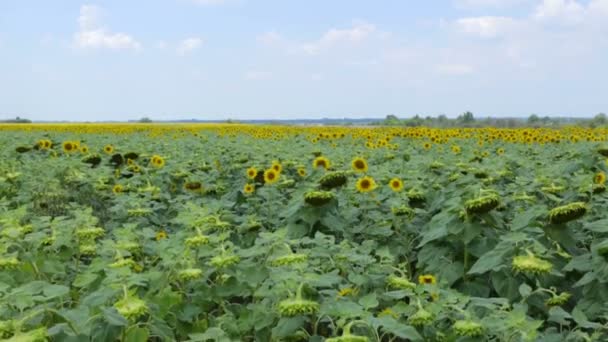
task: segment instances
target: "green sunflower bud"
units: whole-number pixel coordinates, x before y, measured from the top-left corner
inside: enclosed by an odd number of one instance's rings
[[[207,236],[201,235],[196,235],[198,236],[191,237],[186,239],[185,242],[186,246],[193,248],[199,247],[203,245],[205,245],[209,243],[209,239]]]
[[[333,200],[335,196],[332,192],[326,191],[309,191],[311,192],[307,192],[304,196],[304,199],[307,204],[317,207],[323,206]]]
[[[85,228],[77,229],[75,232],[76,237],[81,240],[93,240],[101,237],[105,235],[105,230],[102,228],[96,227],[92,227],[94,228]]]
[[[233,255],[217,255],[210,260],[210,264],[215,267],[218,268],[225,268],[235,264],[239,262],[240,260],[239,256]]]
[[[594,184],[592,188],[593,195],[594,194],[598,194],[602,193],[606,191],[606,185],[604,184]]]
[[[295,180],[291,179],[287,179],[282,181],[277,185],[278,188],[283,189],[291,188],[295,186]]]
[[[558,295],[554,295],[550,298],[545,301],[546,306],[560,306],[566,304],[569,299],[570,299],[572,295],[567,292],[563,292]]]
[[[552,269],[553,265],[549,262],[529,254],[530,255],[518,256],[514,257],[512,263],[512,267],[514,271],[519,272],[535,274],[540,274],[549,273]]]
[[[116,244],[116,248],[119,249],[127,251],[131,253],[136,253],[141,251],[142,247],[137,243],[129,241],[124,241]]]
[[[201,269],[197,268],[188,268],[190,269],[185,269],[178,272],[177,276],[179,280],[184,281],[188,281],[198,279],[202,276],[203,272]]]
[[[20,261],[15,257],[10,257],[6,258],[0,258],[0,270],[14,270],[18,268],[20,264]]]
[[[577,219],[581,217],[585,214],[587,210],[586,206],[584,202],[573,202],[573,203],[555,208],[550,211],[548,216],[551,223],[556,224],[560,224],[568,222]]]
[[[135,320],[148,312],[148,308],[146,302],[136,297],[129,296],[119,301],[114,304],[114,308],[124,317],[131,321]]]
[[[136,208],[132,209],[128,209],[127,212],[128,216],[133,217],[143,217],[148,215],[152,213],[152,210],[147,208]]]
[[[425,202],[426,198],[425,194],[421,191],[415,188],[413,188],[408,191],[407,196],[409,200],[409,203],[414,205],[419,204]]]
[[[408,322],[414,326],[420,327],[423,326],[431,324],[434,320],[434,315],[431,313],[423,309],[419,309],[417,312],[408,318]]]
[[[133,260],[134,259],[128,258],[122,258],[108,265],[111,268],[118,268],[127,267],[133,270],[138,272],[142,270],[142,267]]]
[[[416,285],[416,284],[412,282],[408,279],[404,277],[399,277],[394,275],[390,275],[392,276],[387,277],[386,282],[389,287],[395,289],[407,289],[411,290],[415,289]]]
[[[497,194],[490,194],[466,201],[464,206],[467,213],[472,214],[472,213],[481,214],[486,213],[496,208],[500,204],[500,200]]]
[[[308,259],[308,255],[304,254],[289,254],[274,259],[270,261],[270,265],[274,267],[285,266],[302,263],[305,263]]]
[[[85,244],[79,246],[79,252],[81,255],[88,256],[92,256],[96,254],[97,252],[97,246],[94,244]]]
[[[437,161],[435,161],[430,164],[429,168],[433,170],[438,170],[444,167],[446,165],[442,163]]]
[[[462,336],[473,337],[478,337],[482,335],[484,329],[482,325],[476,322],[469,320],[459,320],[454,323],[453,328],[458,336]]]
[[[391,210],[395,216],[404,216],[409,218],[409,220],[413,218],[415,214],[414,210],[407,206],[401,206],[399,207],[392,207]]]
[[[320,306],[317,302],[295,298],[296,299],[290,299],[284,300],[279,303],[278,308],[280,315],[284,317],[292,317],[298,315],[314,314],[318,311]]]
[[[333,171],[335,172],[330,172],[324,175],[319,181],[320,187],[327,189],[331,189],[343,186],[347,183],[347,173],[343,171]]]

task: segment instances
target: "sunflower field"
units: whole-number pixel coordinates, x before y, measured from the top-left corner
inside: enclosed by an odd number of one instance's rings
[[[435,341],[608,341],[608,197],[605,183],[608,170],[608,130],[571,127],[556,129],[466,129],[264,126],[232,124],[0,124],[0,341],[325,341],[330,342]]]

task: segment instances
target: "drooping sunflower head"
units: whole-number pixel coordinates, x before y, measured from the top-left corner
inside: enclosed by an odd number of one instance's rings
[[[364,193],[365,192],[369,192],[373,190],[377,187],[375,181],[372,177],[368,176],[366,176],[361,178],[357,181],[356,186],[357,191]]]
[[[436,284],[436,277],[430,274],[419,275],[418,280],[419,284],[423,284],[432,285]]]
[[[165,159],[158,155],[153,155],[151,159],[150,158],[150,162],[154,167],[158,168],[162,168],[165,164]]]
[[[264,182],[268,184],[272,184],[277,182],[280,176],[280,175],[277,171],[272,168],[271,168],[264,171]]]
[[[549,273],[552,269],[553,265],[549,262],[545,260],[541,259],[530,253],[526,255],[515,256],[512,261],[512,267],[514,271],[519,272],[535,274],[540,274]]]
[[[258,170],[254,167],[251,167],[246,170],[247,178],[251,179],[255,179],[257,174],[258,174]]]
[[[114,148],[113,145],[108,145],[104,146],[104,149],[103,149],[106,154],[112,154],[114,152]]]
[[[605,184],[606,180],[606,174],[603,172],[598,172],[594,177],[594,183],[597,184]]]
[[[408,318],[408,323],[409,323],[414,326],[420,327],[425,326],[431,324],[434,320],[434,315],[430,312],[424,309],[419,309],[418,311],[409,317]]]
[[[560,224],[568,222],[579,218],[583,216],[587,212],[587,208],[584,202],[574,202],[569,204],[552,209],[549,213],[549,218],[550,222],[556,224]]]
[[[389,187],[395,192],[399,192],[403,190],[404,186],[404,185],[402,180],[398,178],[394,178],[389,181]]]
[[[243,187],[243,192],[246,194],[252,194],[255,190],[255,186],[252,184],[245,184],[244,189]]]
[[[336,197],[333,193],[329,191],[310,191],[304,194],[304,199],[306,203],[312,206],[319,207],[324,205],[332,201]]]
[[[299,315],[304,315],[313,314],[317,312],[320,307],[319,303],[313,301],[297,298],[292,299],[288,299],[281,301],[278,305],[278,310],[281,316],[286,317],[291,317]]]
[[[367,172],[368,170],[368,164],[366,160],[364,158],[360,157],[357,157],[352,160],[351,165],[352,169],[356,171],[357,172]]]
[[[474,213],[481,214],[486,213],[492,210],[497,207],[500,203],[500,199],[498,195],[494,194],[491,194],[483,196],[477,198],[466,201],[464,206],[467,213],[471,214]]]
[[[62,148],[64,152],[69,153],[74,152],[77,148],[77,144],[74,143],[76,142],[70,141],[64,141],[62,144]]]
[[[395,275],[392,275],[388,277],[387,276],[386,281],[387,285],[392,289],[407,290],[412,290],[416,288],[416,284],[410,281],[408,278],[404,277],[400,277]]]
[[[330,162],[328,158],[321,156],[319,156],[313,160],[313,167],[316,169],[321,167],[327,170],[330,166]]]
[[[202,183],[197,181],[192,181],[194,182],[188,182],[184,183],[184,188],[189,191],[196,192],[201,191],[202,189]]]
[[[560,306],[566,304],[571,297],[572,295],[568,292],[563,292],[559,294],[560,295],[555,294],[550,298],[545,301],[545,305],[550,306],[548,307],[556,306]]]
[[[319,184],[320,184],[322,188],[329,189],[336,188],[345,185],[347,182],[347,174],[342,171],[336,171],[334,172],[330,172],[326,174],[319,180]]]
[[[471,320],[458,320],[452,326],[457,335],[461,336],[472,337],[480,337],[483,333],[484,329],[481,324]]]

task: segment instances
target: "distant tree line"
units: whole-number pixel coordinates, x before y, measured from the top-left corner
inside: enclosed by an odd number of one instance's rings
[[[416,127],[420,126],[441,128],[490,127],[506,128],[529,127],[559,127],[567,125],[575,125],[589,127],[593,128],[598,127],[604,127],[608,126],[608,118],[606,114],[600,113],[592,118],[547,117],[549,116],[540,117],[534,113],[527,118],[493,118],[489,117],[479,119],[474,116],[472,112],[468,111],[458,116],[457,118],[451,119],[444,115],[440,115],[436,117],[415,115],[414,117],[401,119],[394,115],[387,115],[385,119],[379,121],[375,121],[369,124],[380,126],[393,126]]]
[[[28,119],[22,118],[18,116],[16,118],[12,119],[0,120],[0,123],[31,123],[32,121]]]

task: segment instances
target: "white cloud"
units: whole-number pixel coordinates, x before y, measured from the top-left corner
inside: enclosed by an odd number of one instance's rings
[[[130,35],[123,33],[113,33],[108,31],[100,25],[102,10],[98,7],[94,5],[83,5],[80,10],[80,14],[78,18],[79,31],[74,34],[74,43],[76,47],[86,49],[100,49],[104,48],[111,49],[134,49],[136,50],[141,48],[141,44]]]
[[[298,50],[310,55],[315,55],[320,53],[321,51],[326,50],[341,44],[357,45],[364,41],[374,34],[378,32],[376,27],[374,25],[367,23],[361,22],[353,25],[353,27],[346,29],[339,29],[333,28],[324,33],[318,40],[301,44],[298,45]]]
[[[586,8],[575,0],[543,0],[543,2],[537,7],[534,15],[535,19],[543,21],[554,21],[565,24],[575,24],[580,23],[584,20],[586,13]]]
[[[509,17],[487,16],[482,17],[459,18],[456,22],[457,29],[462,32],[468,34],[476,35],[482,38],[496,38],[512,30],[516,27],[517,23],[515,19]]]
[[[248,80],[254,81],[267,80],[271,78],[272,77],[272,73],[266,71],[252,70],[251,71],[247,71],[245,74],[245,79]]]
[[[192,52],[193,51],[200,48],[203,44],[203,40],[200,38],[194,37],[190,37],[192,38],[187,38],[181,41],[178,45],[177,49],[177,53],[182,56]]]

